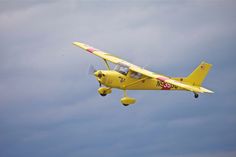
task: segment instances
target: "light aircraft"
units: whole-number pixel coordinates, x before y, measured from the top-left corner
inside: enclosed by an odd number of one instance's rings
[[[78,42],[73,42],[73,44],[85,50],[90,53],[102,58],[105,63],[107,70],[96,70],[90,66],[90,72],[95,76],[98,81],[100,85],[98,91],[101,96],[105,96],[112,92],[112,88],[116,88],[120,89],[124,91],[124,97],[120,100],[123,105],[127,106],[136,102],[135,99],[127,96],[126,90],[183,90],[193,92],[196,99],[200,95],[197,93],[213,93],[213,91],[207,89],[201,86],[204,80],[212,66],[211,64],[205,62],[201,62],[201,63],[191,74],[186,77],[179,77],[173,78],[152,72],[128,62],[115,56],[92,47],[86,44]],[[112,70],[109,66],[108,61],[113,63],[117,66]]]

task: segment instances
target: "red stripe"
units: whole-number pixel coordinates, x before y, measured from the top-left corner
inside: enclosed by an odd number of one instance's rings
[[[97,50],[91,47],[85,50],[91,53],[92,53]]]
[[[170,78],[164,77],[158,77],[157,79],[164,82]]]

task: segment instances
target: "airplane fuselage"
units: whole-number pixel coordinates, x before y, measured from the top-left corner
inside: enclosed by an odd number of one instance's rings
[[[113,70],[98,70],[104,75],[99,78],[97,76],[97,80],[102,84],[107,87],[114,88],[116,88],[124,90],[124,89],[129,90],[184,90],[176,86],[166,83],[163,82],[157,79],[149,78],[145,78],[145,76],[139,76],[138,78],[133,76],[132,77],[132,72],[130,71],[125,75]]]

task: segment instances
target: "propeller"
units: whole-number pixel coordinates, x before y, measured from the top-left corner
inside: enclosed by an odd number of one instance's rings
[[[90,64],[88,70],[88,75],[93,75],[99,78],[100,80],[101,78],[104,74],[102,74],[102,72],[95,69],[93,65]],[[101,87],[101,83],[102,82],[98,81],[99,82],[99,86]]]
[[[98,70],[95,69],[93,65],[89,65],[88,72],[89,75],[94,75],[94,73]]]

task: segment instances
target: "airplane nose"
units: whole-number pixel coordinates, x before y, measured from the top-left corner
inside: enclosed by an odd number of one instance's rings
[[[98,77],[99,71],[95,71],[97,72],[94,72],[94,76]]]
[[[100,71],[96,71],[94,74],[96,77],[101,78],[102,76],[106,76]]]

